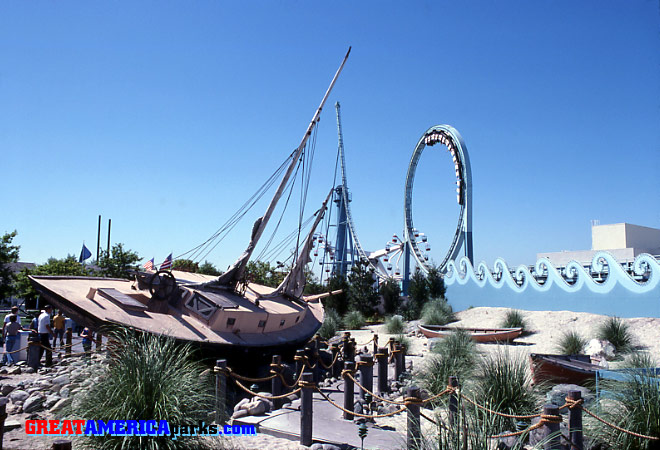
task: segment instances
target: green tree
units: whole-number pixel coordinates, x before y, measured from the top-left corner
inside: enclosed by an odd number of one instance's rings
[[[348,277],[349,286],[348,291],[348,299],[351,310],[357,310],[367,317],[373,315],[379,299],[378,292],[375,286],[375,281],[374,269],[370,267],[367,262],[359,262],[354,264]]]
[[[429,300],[429,286],[426,278],[418,267],[410,280],[409,289],[409,300],[405,310],[401,312],[407,320],[415,320],[419,318],[424,304]]]
[[[217,276],[222,275],[223,272],[217,269],[211,262],[207,261],[203,262],[205,263],[200,264],[198,269],[198,273],[202,274],[211,275]]]
[[[195,273],[199,272],[199,264],[189,259],[176,259],[173,264],[172,269],[186,272],[190,272]]]
[[[329,292],[340,290],[342,291],[338,294],[332,295],[324,299],[323,303],[326,310],[334,310],[341,316],[345,315],[348,310],[348,282],[345,276],[338,275],[334,275],[328,279],[327,286],[328,293]]]
[[[15,276],[9,265],[12,263],[18,262],[19,254],[19,246],[13,245],[11,244],[17,233],[15,229],[13,232],[4,234],[0,239],[0,300],[8,297],[14,293]]]
[[[139,270],[138,262],[142,259],[137,253],[131,250],[125,250],[122,243],[113,245],[110,257],[107,251],[104,251],[98,264],[105,276],[115,278],[122,278],[129,279],[132,271],[136,271]]]
[[[400,298],[401,290],[398,281],[391,277],[381,284],[379,290],[380,294],[383,298],[383,302],[384,308],[386,314],[393,314],[399,309],[400,305]]]
[[[251,261],[247,263],[245,275],[248,281],[258,284],[271,287],[277,287],[283,281],[286,274],[279,266],[273,267],[270,262],[260,261]]]
[[[15,284],[18,296],[24,299],[30,304],[34,302],[38,294],[29,281],[28,276],[33,275],[64,276],[87,276],[95,274],[78,262],[77,258],[73,255],[69,255],[65,258],[61,259],[53,258],[49,258],[47,262],[32,269],[25,268],[17,275]]]
[[[443,278],[441,272],[437,266],[432,266],[429,270],[426,278],[428,286],[429,297],[433,299],[444,298],[446,290]]]
[[[306,282],[305,287],[303,291],[304,295],[313,295],[322,293],[327,292],[327,288],[320,283],[318,279],[310,269],[305,268],[305,274]]]

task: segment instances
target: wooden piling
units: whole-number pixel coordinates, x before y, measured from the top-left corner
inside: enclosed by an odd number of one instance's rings
[[[373,341],[373,352],[374,356],[377,352],[378,354],[378,334],[374,334]]]
[[[350,340],[351,354],[351,361],[355,362],[355,358],[357,354],[358,348],[355,338],[351,338]]]
[[[8,397],[1,397],[0,400],[0,450],[3,450],[3,445],[4,427],[7,416],[6,406],[8,402]]]
[[[559,431],[560,427],[561,416],[559,416],[559,409],[557,405],[551,404],[545,404],[542,411],[542,416],[546,416],[546,423],[540,428],[541,432],[541,438],[544,442],[544,450],[562,450]],[[547,417],[559,417],[559,420],[548,419]]]
[[[302,388],[301,393],[300,433],[300,445],[306,446],[308,447],[312,445],[313,407],[313,394],[314,392],[313,377],[312,373],[306,372],[302,375],[301,384]]]
[[[28,336],[27,362],[28,366],[34,369],[35,371],[39,369],[41,356],[40,353],[41,343],[37,334]]]
[[[359,369],[361,374],[361,378],[360,382],[367,390],[373,392],[373,356],[369,354],[361,355],[360,358],[361,363]],[[361,389],[360,392],[360,398],[365,399],[366,392]]]
[[[410,386],[406,392],[407,401],[409,402],[407,406],[407,450],[418,450],[422,448],[422,444],[420,418],[420,407],[421,403],[420,394],[420,389],[416,386]]]
[[[458,414],[458,395],[455,391],[450,394],[449,405],[449,423],[450,427],[455,427]],[[450,376],[448,381],[448,385],[453,388],[457,389],[459,385],[458,377],[454,376]]]
[[[271,381],[271,392],[274,398],[282,394],[282,381],[280,376],[275,376]],[[281,374],[281,355],[273,355],[272,358],[271,368],[271,372],[277,373]],[[283,399],[273,398],[272,401],[275,409],[280,409],[283,403]]]
[[[72,450],[72,442],[69,440],[57,440],[53,442],[52,450]]]
[[[401,376],[402,372],[401,344],[397,341],[394,345],[394,377],[396,381],[399,381]]]
[[[300,349],[297,349],[294,357],[295,363],[295,372],[294,377],[298,377],[304,369],[305,365],[305,359],[304,361],[305,354],[304,350]],[[294,382],[296,381],[294,378]]]
[[[582,415],[582,408],[578,406],[573,408],[569,409],[569,435],[571,442],[574,444],[570,450],[584,450]],[[577,401],[581,400],[581,391],[577,390],[570,390],[567,397],[571,400]]]
[[[407,348],[406,347],[404,344],[401,344],[401,371],[404,375],[406,372],[406,358],[405,360]]]
[[[65,355],[70,356],[72,352],[72,340],[73,334],[72,327],[71,329],[70,327],[66,329],[66,346]]]
[[[388,351],[387,347],[380,347],[376,355],[378,363],[378,394],[384,394],[389,392],[388,379]]]
[[[331,348],[332,354],[332,361],[336,361],[335,362],[334,366],[330,369],[332,377],[337,378],[340,376],[341,370],[341,365],[339,362],[339,358],[338,360],[337,355],[339,352],[339,346],[336,344],[332,344]]]
[[[96,351],[100,351],[102,347],[102,334],[100,331],[96,333]]]
[[[226,408],[226,398],[227,382],[225,370],[227,369],[227,359],[220,359],[216,361],[216,367],[220,370],[217,370],[215,375],[216,377],[215,383],[216,399],[215,421],[218,425],[225,420]]]
[[[344,372],[343,376],[344,384],[344,408],[348,411],[354,412],[354,383],[347,375],[349,372],[354,373],[355,369],[355,362],[351,361],[346,361],[344,364]],[[346,420],[353,420],[354,417],[352,413],[344,412],[343,413],[343,418]]]

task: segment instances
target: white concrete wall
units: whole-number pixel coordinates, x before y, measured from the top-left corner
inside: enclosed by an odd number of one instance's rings
[[[618,223],[616,224],[609,224],[592,226],[592,250],[622,249],[628,247],[626,244],[626,223]]]
[[[537,259],[546,258],[555,266],[564,266],[570,262],[575,261],[584,265],[591,264],[593,257],[597,251],[593,250],[584,250],[580,251],[569,251],[555,252],[537,253]],[[622,249],[605,249],[603,250],[610,252],[618,262],[626,262],[633,261],[637,255],[643,252],[630,248],[626,248]]]

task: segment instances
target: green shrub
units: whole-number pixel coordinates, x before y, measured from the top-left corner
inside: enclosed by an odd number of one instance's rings
[[[447,302],[446,300],[439,298],[440,299],[435,299],[425,304],[422,309],[421,319],[423,324],[428,325],[444,325],[456,320],[451,306]]]
[[[387,318],[385,326],[387,333],[392,334],[402,334],[405,329],[405,323],[401,315],[395,315]]]
[[[478,355],[475,344],[468,333],[463,330],[459,330],[442,339],[433,349],[433,352],[428,355],[427,360],[423,367],[417,375],[418,381],[425,389],[434,394],[441,392],[446,388],[449,376],[458,376],[462,382],[469,378],[474,369],[476,361]]]
[[[529,331],[525,320],[523,315],[521,311],[517,310],[508,310],[505,316],[500,325],[501,328],[522,328],[523,333]]]
[[[193,358],[193,349],[191,345],[179,345],[174,339],[145,333],[139,333],[126,329],[117,329],[110,334],[112,340],[117,343],[119,350],[110,353],[108,364],[103,366],[97,380],[79,393],[73,403],[70,411],[73,417],[108,421],[121,418],[140,420],[168,420],[169,424],[184,423],[195,423],[200,420],[209,421],[209,412],[213,411],[213,402],[211,376],[202,376],[205,367]],[[197,449],[212,448],[210,441],[195,437],[180,437],[175,440],[168,436],[96,436],[84,438],[80,443],[83,447],[103,450],[132,448],[149,449]]]
[[[567,355],[583,354],[584,351],[587,344],[587,340],[580,335],[576,330],[570,330],[563,333],[558,343],[557,348],[560,354]]]
[[[351,330],[359,330],[364,326],[366,321],[364,316],[361,312],[357,311],[351,311],[344,316],[343,321],[346,329]]]
[[[521,354],[513,355],[504,347],[482,359],[475,377],[475,400],[482,405],[490,405],[491,408],[503,413],[522,415],[532,414],[536,413],[539,405],[539,397],[532,387],[532,381],[525,356]],[[502,429],[514,429],[516,422],[511,419],[502,418],[498,420]]]
[[[383,307],[386,314],[391,314],[396,312],[400,308],[401,302],[399,282],[393,278],[390,277],[381,284],[379,288],[379,292],[383,299]]]
[[[602,340],[607,340],[614,346],[617,353],[626,353],[632,351],[633,347],[633,336],[628,326],[621,318],[613,316],[614,317],[608,317],[605,322],[601,324],[597,331],[597,337]]]
[[[651,368],[657,368],[657,362],[651,354],[647,352],[636,351],[631,353],[625,360],[623,364],[624,368],[632,368],[636,369]]]
[[[325,310],[325,314],[323,323],[317,332],[321,338],[326,340],[331,338],[335,336],[337,332],[341,327],[341,318],[337,312],[333,309],[329,308]]]

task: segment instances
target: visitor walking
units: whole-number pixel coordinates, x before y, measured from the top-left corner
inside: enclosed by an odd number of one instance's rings
[[[23,330],[16,314],[10,314],[9,321],[4,328],[3,335],[5,339],[5,353],[3,356],[2,362],[11,366],[15,362],[13,352],[16,348],[19,341],[19,331]]]
[[[41,345],[40,350],[40,360],[43,355],[44,351],[46,351],[46,366],[50,366],[52,363],[52,348],[50,342],[50,337],[54,335],[51,325],[51,319],[50,315],[52,311],[52,307],[47,304],[38,319],[38,331],[40,338]]]
[[[53,347],[55,347],[58,336],[60,340],[60,348],[64,347],[64,340],[65,326],[66,318],[62,314],[60,309],[53,319],[54,332]]]

